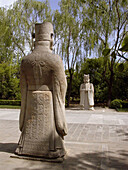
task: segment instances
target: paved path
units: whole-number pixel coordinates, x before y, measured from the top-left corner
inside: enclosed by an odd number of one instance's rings
[[[68,134],[65,138],[65,143],[67,150],[67,157],[63,163],[51,163],[18,159],[10,158],[15,149],[16,148],[20,133],[18,129],[18,119],[20,110],[16,109],[17,110],[11,109],[0,109],[0,170],[40,170],[44,169],[61,170],[75,170],[79,169],[102,170],[128,170],[128,112],[116,112],[115,110],[96,108],[95,112],[91,111],[86,111],[75,108],[73,109],[66,109],[66,117],[68,124],[68,130],[69,130]]]

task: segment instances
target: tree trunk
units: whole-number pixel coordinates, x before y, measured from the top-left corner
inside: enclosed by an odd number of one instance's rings
[[[112,94],[112,86],[109,87],[108,97],[107,106],[109,107],[111,102]]]
[[[113,67],[113,63],[111,67],[111,72],[109,86],[108,95],[108,99],[107,104],[109,108],[112,98],[112,89],[114,77]]]
[[[69,79],[68,88],[67,93],[68,91],[67,98],[67,107],[69,107],[70,103],[70,99],[72,86],[73,73],[72,72],[70,68],[69,72],[70,78]]]

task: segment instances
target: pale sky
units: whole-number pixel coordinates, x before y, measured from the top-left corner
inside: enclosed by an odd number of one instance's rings
[[[7,5],[7,7],[14,3],[14,2],[18,0],[0,0],[0,7],[6,7]],[[52,10],[55,10],[59,8],[58,3],[60,0],[49,0],[51,7]],[[43,0],[39,0],[37,1],[41,1]]]
[[[9,6],[15,2],[17,0],[0,0],[0,7],[4,7]]]

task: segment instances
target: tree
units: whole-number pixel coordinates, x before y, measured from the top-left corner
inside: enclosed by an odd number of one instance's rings
[[[51,10],[49,4],[47,0],[44,2],[39,2],[32,0],[17,0],[13,5],[13,6],[8,9],[2,8],[0,8],[0,25],[1,23],[0,32],[0,84],[0,98],[13,99],[19,99],[20,97],[19,80],[19,68],[22,57],[23,56],[24,56],[28,53],[33,50],[33,39],[32,34],[34,31],[34,25],[36,22],[51,21],[52,19]]]
[[[120,71],[120,67],[117,68],[119,68],[115,73],[115,77],[113,85],[112,98],[112,100],[116,99],[127,100],[128,98],[128,61],[124,61],[126,62],[123,62],[123,70],[121,69]],[[122,63],[117,64],[120,66],[121,64]]]
[[[10,21],[10,26],[12,33],[12,39],[16,53],[20,53],[20,56],[24,56],[29,52],[33,50],[33,38],[32,34],[34,33],[35,23],[46,21],[44,20],[51,21],[52,19],[51,10],[49,5],[48,0],[46,0],[43,2],[41,2],[33,0],[18,0],[13,4],[13,8],[10,8],[8,11],[8,17]]]
[[[107,85],[105,81],[103,79],[102,75],[104,71],[104,65],[103,67],[104,59],[105,58],[101,57],[99,58],[85,59],[83,63],[81,63],[81,68],[80,72],[79,77],[81,77],[82,82],[80,83],[83,83],[83,78],[84,74],[89,74],[90,76],[90,82],[93,83],[94,87],[94,92],[95,90],[94,95],[95,103],[106,103],[107,99]],[[107,72],[107,76],[109,74],[108,70]]]
[[[0,29],[0,63],[5,62],[9,60],[12,60],[13,50],[14,49],[11,49],[12,44],[11,37],[11,33],[9,25],[9,21],[7,17],[7,10],[3,8],[0,8],[0,26],[1,24]]]
[[[78,72],[77,69],[74,73],[72,92],[71,95],[72,99],[76,97],[77,101],[80,96],[80,86],[83,82],[83,78],[84,74],[89,74],[91,83],[93,83],[94,87],[94,94],[95,104],[103,103],[106,104],[107,102],[108,86],[106,82],[103,78],[104,67],[103,62],[104,64],[104,57],[100,57],[98,58],[94,58],[88,59],[90,58],[85,59],[84,62],[80,63],[80,69]],[[118,67],[122,64],[116,62],[117,67],[114,67],[115,76],[113,84],[112,95],[112,100],[116,99],[127,100],[128,96],[128,90],[127,86],[128,78],[128,64],[126,60],[123,64],[124,68],[123,70]],[[107,69],[106,74],[107,77],[109,77],[109,69]]]
[[[68,81],[67,100],[67,106],[69,106],[70,102],[70,98],[72,86],[73,76],[76,64],[80,59],[82,57],[82,53],[81,49],[82,45],[81,36],[81,23],[80,25],[81,17],[80,19],[81,15],[80,16],[81,11],[78,3],[77,0],[61,0],[60,4],[60,13],[57,9],[55,12],[53,21],[54,25],[55,41],[56,52],[60,55],[61,55],[63,60],[65,64],[65,69],[68,70],[68,74],[67,77]]]
[[[111,101],[112,95],[112,89],[114,80],[114,76],[115,72],[114,71],[114,67],[116,67],[116,63],[117,59],[121,59],[122,58],[128,61],[127,57],[128,57],[126,52],[123,52],[126,47],[127,42],[124,47],[123,45],[122,47],[122,43],[128,32],[127,27],[128,22],[127,18],[128,16],[128,12],[127,8],[128,2],[124,0],[119,0],[121,1],[115,0],[104,0],[100,1],[98,0],[94,1],[90,0],[87,0],[83,3],[85,3],[83,10],[83,36],[85,33],[85,38],[90,41],[88,41],[87,45],[90,50],[94,49],[98,49],[98,52],[99,56],[103,55],[104,57],[104,68],[103,77],[106,82],[107,82],[108,88],[108,104],[109,106]],[[105,76],[107,75],[106,73],[108,67],[110,72],[109,77]]]
[[[14,98],[12,97],[13,95],[15,99],[16,97],[21,98],[17,96],[17,93],[19,93],[19,81],[15,74],[15,77],[14,75],[17,71],[16,65],[15,67],[14,60],[15,56],[14,51],[12,47],[13,43],[12,40],[12,36],[11,31],[9,25],[9,21],[7,15],[7,10],[4,8],[0,8],[0,26],[1,24],[0,31],[0,98],[4,98],[8,99],[9,98]]]

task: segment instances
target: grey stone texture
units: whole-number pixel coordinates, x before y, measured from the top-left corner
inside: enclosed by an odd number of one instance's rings
[[[94,87],[92,83],[90,83],[90,81],[89,74],[85,75],[87,74],[84,74],[84,80],[83,78],[84,83],[82,85],[81,83],[80,90],[80,103],[81,107],[82,107],[86,110],[92,110],[93,112],[94,108]]]
[[[32,53],[27,56],[23,57],[21,64],[20,80],[21,92],[21,109],[19,123],[21,134],[18,144],[18,146],[15,153],[22,156],[26,156],[48,158],[60,158],[64,156],[66,152],[65,149],[63,139],[67,132],[67,126],[65,118],[65,96],[67,87],[67,83],[65,74],[63,64],[61,57],[52,53],[52,46],[53,28],[52,24],[48,22],[43,23],[35,25],[35,47]]]
[[[65,143],[67,150],[67,155],[63,163],[55,163],[38,161],[10,158],[13,154],[17,145],[17,140],[19,139],[20,133],[18,129],[18,117],[21,110],[4,109],[0,109],[0,170],[40,170],[44,169],[61,170],[77,170],[81,169],[86,170],[127,170],[128,168],[128,112],[117,112],[111,109],[95,108],[94,112],[86,110],[81,110],[78,108],[70,108],[66,110],[66,118],[68,125],[68,134],[65,138]]]

